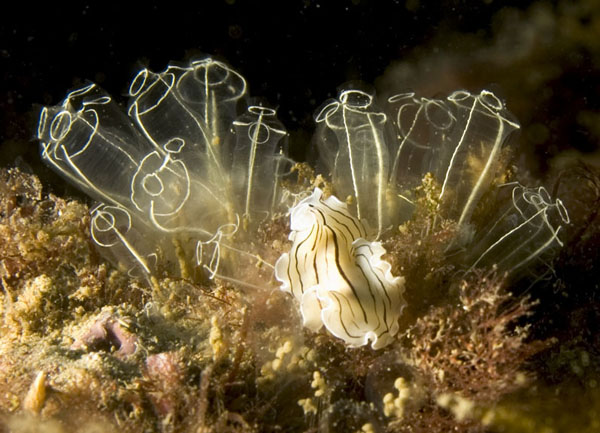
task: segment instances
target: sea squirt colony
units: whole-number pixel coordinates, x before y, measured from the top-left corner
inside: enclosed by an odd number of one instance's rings
[[[171,64],[162,73],[141,70],[130,85],[127,113],[95,83],[71,91],[60,105],[42,109],[37,130],[43,159],[57,172],[99,202],[91,211],[91,235],[107,258],[135,274],[140,272],[151,280],[161,273],[177,273],[185,279],[219,278],[249,285],[239,277],[241,264],[261,262],[269,271],[261,283],[266,286],[273,275],[299,302],[305,326],[315,331],[323,326],[351,346],[370,344],[375,349],[388,345],[398,331],[398,320],[403,308],[404,279],[391,273],[391,265],[381,258],[386,251],[379,242],[414,214],[414,192],[427,174],[439,182],[440,215],[457,223],[460,235],[451,246],[454,259],[466,270],[495,265],[501,272],[517,272],[544,261],[562,243],[558,233],[569,217],[559,198],[553,201],[543,187],[529,188],[513,183],[496,186],[511,193],[488,227],[473,229],[470,219],[483,195],[492,187],[495,176],[503,170],[501,154],[510,136],[520,127],[499,98],[486,89],[475,95],[462,89],[440,99],[419,97],[413,93],[394,94],[379,107],[374,95],[355,88],[344,89],[336,100],[327,101],[315,116],[317,127],[313,141],[316,171],[328,179],[334,196],[326,197],[320,189],[290,190],[283,181],[293,177],[294,163],[287,155],[287,133],[273,109],[249,97],[245,78],[225,64],[209,57],[186,64]],[[275,264],[265,263],[251,243],[259,225],[289,212],[291,250],[282,254]]]

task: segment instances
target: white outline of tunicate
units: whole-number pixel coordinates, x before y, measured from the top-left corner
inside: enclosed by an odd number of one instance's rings
[[[387,101],[392,104],[404,100],[408,100],[398,108],[395,118],[397,133],[397,138],[401,141],[395,153],[393,164],[390,174],[390,179],[394,180],[398,179],[398,171],[401,160],[400,156],[407,142],[411,143],[412,147],[424,150],[428,150],[433,148],[431,144],[427,143],[420,143],[410,139],[422,111],[427,121],[437,130],[444,131],[451,129],[456,122],[456,118],[449,108],[440,100],[432,99],[423,97],[416,99],[414,91],[390,96]],[[431,119],[428,109],[431,104],[443,110],[448,116],[448,121],[446,125],[439,125]],[[401,121],[402,115],[406,109],[417,107],[415,114],[412,117],[412,121],[408,130],[405,130]],[[403,196],[400,196],[410,203],[413,202]]]
[[[253,114],[272,117],[275,117],[277,113],[275,109],[270,108],[259,105],[252,105],[247,108],[247,111]]]
[[[116,245],[120,242],[126,249],[143,268],[147,274],[151,274],[150,268],[146,261],[127,239],[126,235],[132,227],[132,222],[130,213],[124,208],[117,206],[106,205],[102,203],[91,209],[91,220],[90,233],[95,243],[102,247],[110,248]],[[126,216],[126,223],[124,232],[116,228],[116,220],[115,215],[116,211]],[[98,237],[99,233],[111,233],[116,236],[115,242],[109,243],[101,242]],[[107,224],[104,229],[97,223],[100,218]]]
[[[48,113],[49,111],[47,107],[43,107],[40,113],[38,121],[37,136],[38,139],[41,140],[43,135],[46,128],[46,123],[48,120]]]
[[[91,83],[80,88],[79,88],[72,91],[67,94],[65,99],[63,102],[63,106],[67,106],[68,102],[74,97],[84,95],[88,93],[93,89],[97,87],[95,83]]]
[[[506,109],[503,103],[495,94],[491,92],[486,90],[482,90],[480,94],[480,99],[483,104],[496,112]]]
[[[184,233],[206,239],[204,247],[215,245],[216,252],[207,270],[212,274],[218,270],[221,247],[247,256],[271,266],[258,256],[224,244],[238,228],[240,215],[232,215],[223,193],[229,194],[228,172],[222,165],[225,135],[236,107],[235,103],[247,94],[247,83],[241,75],[225,64],[206,57],[183,66],[170,65],[158,75],[145,68],[135,75],[129,87],[131,101],[126,111],[136,127],[135,140],[138,133],[147,141],[141,151],[128,141],[130,137],[121,133],[117,107],[99,108],[113,100],[93,83],[71,91],[59,106],[42,109],[39,115],[38,134],[43,158],[61,174],[91,194],[110,204],[93,208],[92,238],[98,245],[107,248],[123,245],[125,256],[131,255],[146,273],[151,274],[148,258],[139,253],[129,241],[137,240],[138,233],[131,237],[138,221],[147,220],[148,227],[167,233]],[[183,213],[192,195],[197,193],[215,203],[219,211],[224,210],[238,222],[219,226],[217,233],[202,228],[177,225]],[[273,132],[288,135],[285,130],[265,123],[267,117],[275,119],[275,109],[250,105],[249,112],[263,118],[249,126],[248,134],[259,145],[273,139]],[[127,181],[124,186],[94,168],[94,158],[101,153],[116,159],[132,172],[118,179]],[[169,137],[159,120],[164,109],[180,117],[193,134]],[[188,161],[204,160],[210,172],[205,177],[185,162],[198,145],[204,154]],[[281,166],[285,162],[280,148],[276,166]],[[223,175],[223,184],[219,184],[218,173]],[[111,159],[104,159],[105,165],[110,165]],[[195,121],[199,131],[192,130]]]
[[[553,203],[547,190],[542,186],[535,188],[529,188],[523,186],[517,182],[512,182],[498,186],[500,187],[514,186],[511,192],[513,207],[520,215],[523,221],[518,225],[503,235],[486,249],[471,266],[467,272],[471,272],[484,257],[503,241],[521,228],[534,223],[537,218],[541,217],[536,230],[528,239],[531,239],[538,234],[540,230],[548,230],[551,234],[548,240],[514,266],[513,265],[512,270],[522,267],[524,264],[537,257],[555,241],[562,247],[563,243],[558,235],[562,227],[560,224],[557,228],[553,227],[548,218],[548,212],[552,209],[556,210],[563,223],[569,224],[570,220],[566,209],[560,199],[556,199]],[[528,216],[524,209],[519,206],[519,198],[522,198],[525,203],[531,205],[535,208],[535,212]],[[501,259],[497,264],[499,265],[521,250],[516,247],[511,253]],[[497,226],[510,211],[510,209],[498,218],[490,230],[491,231]],[[521,239],[521,244],[525,244],[527,239]]]
[[[516,129],[520,129],[520,125],[501,115],[498,111],[503,108],[503,104],[499,102],[500,107],[497,111],[494,107],[482,102],[482,99],[491,94],[498,101],[500,100],[493,93],[486,90],[482,90],[479,95],[475,96],[465,91],[458,91],[451,94],[447,99],[453,101],[462,101],[468,99],[470,95],[474,99],[469,112],[468,120],[464,126],[462,135],[459,141],[456,145],[454,151],[447,168],[445,177],[441,187],[439,198],[441,202],[447,187],[449,180],[450,174],[453,168],[455,158],[465,141],[465,137],[469,129],[470,124],[478,102],[487,109],[491,116],[498,120],[499,125],[495,140],[484,167],[466,202],[458,219],[458,225],[462,226],[470,215],[475,199],[479,196],[479,192],[483,187],[483,183],[487,176],[500,151],[505,139],[504,134],[505,123]],[[486,113],[481,111],[478,112]]]
[[[152,136],[145,127],[141,117],[145,114],[158,107],[163,100],[171,93],[175,82],[175,75],[171,73],[154,73],[146,69],[144,69],[137,74],[129,89],[130,96],[134,98],[130,103],[127,112],[128,116],[132,119],[138,128],[142,131],[143,135],[160,153],[164,153],[161,143],[156,142]],[[166,87],[166,91],[151,105],[140,111],[139,108],[139,100],[148,94],[154,87],[161,84]],[[142,73],[144,73],[144,79],[142,83],[138,85],[135,93],[132,93],[132,87]],[[147,85],[148,78],[155,79]],[[193,119],[195,117],[188,112]]]
[[[155,173],[151,173],[144,176],[141,182],[146,193],[151,196],[156,197],[160,196],[164,190],[164,185],[162,181],[159,176]],[[153,186],[152,185],[153,183],[159,187],[152,191]]]
[[[126,155],[129,160],[137,167],[137,161],[133,158],[119,146],[115,145],[111,140],[99,133],[99,116],[97,110],[89,107],[96,105],[105,105],[111,102],[112,98],[107,95],[103,95],[98,98],[87,100],[83,99],[81,102],[81,108],[75,112],[75,119],[82,121],[90,128],[92,132],[86,142],[76,153],[69,154],[63,149],[63,153],[67,156],[69,160],[81,154],[86,150],[93,139],[97,135],[103,139],[122,154]],[[73,97],[84,96],[93,90],[98,88],[96,85],[92,84],[79,89],[75,90],[68,94],[62,105],[65,111],[71,113],[69,109],[72,107],[72,101]],[[92,123],[83,116],[86,114],[92,114],[94,122]],[[69,128],[69,133],[74,122],[75,122],[71,116],[71,122]],[[60,147],[64,149],[65,146]]]
[[[93,109],[87,109],[89,110],[77,112],[77,120],[83,121],[92,131],[85,143],[75,152],[67,154],[66,148],[61,145],[60,147],[66,160],[70,160],[84,153],[87,149],[97,133],[99,124],[97,111]],[[64,111],[59,113],[58,113],[53,122],[56,121],[59,116],[65,113],[69,115],[69,124],[67,132],[59,139],[52,137],[52,131],[51,134],[51,138],[58,142],[64,138],[71,131],[71,127],[73,124],[73,119],[71,113]],[[57,152],[56,146],[54,150],[54,155],[57,160],[62,160],[60,156]],[[93,117],[91,121],[82,117],[85,114],[89,114]]]
[[[397,137],[401,140],[395,155],[392,169],[390,172],[390,179],[395,180],[398,176],[398,168],[401,154],[408,139],[416,125],[420,113],[423,109],[423,105],[413,98],[411,103],[405,103],[399,107],[396,117],[396,127],[399,134]],[[419,106],[413,118],[412,123],[407,132],[403,132],[401,118],[403,111],[410,106],[415,106],[415,104]],[[388,102],[393,103],[406,98],[414,96],[414,93],[404,93],[400,99],[400,95],[395,95],[389,98],[388,97]],[[413,146],[423,149],[428,149],[432,147],[428,145],[412,142]]]
[[[197,240],[196,247],[196,265],[201,266],[210,273],[209,279],[213,279],[217,274],[218,269],[220,265],[220,250],[223,238],[230,238],[239,230],[239,218],[236,214],[237,219],[236,223],[229,223],[219,227],[212,237],[206,241]],[[208,265],[203,264],[204,245],[209,245],[214,246]],[[224,229],[231,228],[231,232],[227,233],[222,230]]]
[[[233,94],[229,99],[222,99],[225,101],[234,101],[239,99],[245,95],[247,91],[247,83],[244,77],[224,63],[213,59],[209,57],[207,58],[191,62],[191,67],[187,69],[195,72],[200,67],[204,67],[207,73],[209,69],[210,66],[218,66],[227,72],[223,80],[215,82],[211,82],[205,79],[205,81],[197,80],[205,85],[205,87],[218,85],[224,83],[233,76],[237,79],[239,79],[242,85],[237,93]],[[208,77],[206,72],[204,77]],[[206,95],[208,95],[208,91],[206,89]]]
[[[153,104],[145,108],[141,111],[137,110],[135,111],[137,115],[143,115],[154,109],[159,106],[162,101],[168,96],[173,89],[175,84],[175,75],[172,73],[168,73],[160,74],[152,73],[152,78],[156,77],[157,79],[150,83],[150,85],[141,93],[136,94],[136,99],[133,101],[137,103],[131,105],[130,110],[131,110],[135,104],[136,109],[138,107],[137,102],[141,97],[145,95],[156,85],[162,84],[166,87],[166,91],[162,94],[160,98],[156,100]],[[145,84],[150,73],[148,73],[144,81],[144,85]],[[130,111],[127,112],[131,117]]]
[[[191,179],[187,167],[183,161],[179,159],[172,159],[175,155],[179,154],[185,145],[185,141],[175,136],[164,145],[164,153],[160,153],[156,151],[150,153],[143,158],[136,172],[132,177],[131,184],[131,193],[130,200],[138,210],[148,215],[150,220],[156,228],[164,232],[175,233],[188,232],[199,233],[203,235],[212,236],[212,233],[206,230],[195,227],[185,226],[179,226],[175,228],[168,228],[158,221],[158,218],[174,216],[179,213],[188,201],[191,194]],[[155,200],[150,199],[146,209],[142,204],[136,197],[136,190],[135,186],[139,183],[144,193],[151,197],[160,195],[148,191],[143,181],[150,175],[156,175],[162,184],[162,180],[158,174],[163,171],[167,171],[183,180],[185,188],[185,193],[178,204],[174,205],[174,209],[169,212],[155,212]],[[160,167],[150,173],[142,173],[145,161],[152,157],[163,158]],[[212,196],[216,201],[220,199],[213,192],[210,188],[201,183],[195,183]],[[176,149],[170,149],[171,143],[180,143]],[[137,179],[141,176],[140,180]]]
[[[287,135],[287,131],[274,128],[263,122],[263,117],[271,118],[276,116],[276,110],[266,107],[255,105],[249,107],[246,111],[259,117],[252,122],[244,122],[237,120],[233,122],[233,126],[243,126],[248,128],[247,135],[250,141],[251,149],[248,164],[248,172],[245,198],[244,217],[250,217],[251,198],[253,187],[254,175],[254,171],[256,164],[256,154],[258,145],[263,144],[270,140],[271,130],[283,136]],[[257,139],[261,130],[266,131],[266,138],[262,140]]]
[[[288,189],[283,189],[283,192],[280,197],[278,192],[281,178],[292,173],[292,168],[295,162],[289,158],[285,154],[283,148],[279,148],[279,153],[276,158],[276,167],[274,171],[278,177],[274,183],[273,181],[273,187],[271,195],[272,198],[270,208],[272,210],[277,208],[287,202],[290,195]],[[289,169],[285,174],[281,167],[287,161]],[[279,204],[276,203],[278,196],[279,198]]]
[[[55,116],[51,123],[49,131],[50,138],[55,141],[59,141],[63,139],[70,131],[71,126],[72,122],[72,115],[67,111],[63,110],[56,115]],[[69,123],[65,126],[64,124],[63,118]],[[60,132],[56,130],[60,128]]]
[[[413,98],[417,94],[414,92],[403,92],[405,93],[401,93],[393,95],[388,98],[388,102],[390,103],[394,103],[399,101],[402,99]]]
[[[129,96],[133,97],[138,95],[139,92],[144,88],[145,84],[150,72],[147,68],[143,68],[145,69],[140,70],[136,76],[135,76],[130,85],[128,91]],[[139,84],[138,81],[143,75],[143,79]],[[135,85],[135,90],[134,88]]]
[[[185,191],[178,204],[171,206],[175,208],[169,212],[154,213],[154,200],[150,200],[150,212],[151,218],[154,222],[154,217],[163,217],[176,215],[183,207],[189,198],[191,190],[191,183],[188,171],[186,165],[180,160],[175,160],[171,159],[171,153],[163,154],[153,151],[144,157],[140,163],[138,169],[133,176],[131,182],[131,201],[139,211],[146,211],[139,201],[136,197],[136,190],[135,185],[140,184],[142,188],[143,192],[151,196],[155,196],[152,192],[148,191],[144,182],[147,176],[153,174],[160,178],[159,174],[163,171],[167,171],[176,176],[184,181]],[[163,160],[159,168],[149,173],[142,173],[145,163],[152,157],[157,157]],[[140,178],[138,182],[138,176],[143,176]]]
[[[211,85],[205,85],[204,118],[199,117],[185,104],[198,102],[184,97],[185,92],[180,91],[181,82],[190,74],[194,74],[198,67],[214,64],[227,70],[228,74],[233,73],[242,80],[242,92],[229,98],[225,98],[220,102],[231,101],[241,98],[245,93],[246,83],[243,77],[230,69],[220,62],[208,61],[206,59],[192,63],[190,67],[180,67],[171,65],[162,73],[141,72],[134,78],[135,88],[130,87],[130,95],[135,98],[130,102],[128,114],[142,131],[144,135],[155,147],[160,148],[160,143],[156,142],[144,125],[143,115],[158,107],[167,96],[173,97],[180,107],[197,126],[201,134],[201,143],[206,143],[206,151],[220,174],[224,172],[219,155],[215,153],[214,145],[208,131],[216,131],[216,126],[209,124],[210,119],[218,119],[214,112],[210,118],[208,112],[212,94],[210,89]],[[139,100],[145,96],[159,83],[165,87],[164,93],[152,104],[140,112],[139,107]],[[136,83],[137,79],[143,73],[143,79],[142,83]],[[152,82],[148,83],[149,77],[153,78]]]
[[[225,248],[244,256],[250,257],[258,262],[264,264],[273,269],[275,266],[267,262],[259,256],[224,243],[223,239],[231,239],[239,229],[240,218],[236,213],[236,222],[224,224],[218,228],[211,238],[206,241],[197,240],[196,244],[195,255],[196,261],[196,265],[207,271],[211,280],[217,278],[255,288],[263,288],[219,273],[221,254],[221,248]],[[207,264],[204,263],[203,257],[207,246],[213,247],[210,257]]]
[[[359,194],[358,181],[355,166],[353,159],[352,152],[354,146],[349,133],[349,128],[346,113],[348,111],[362,115],[367,117],[371,131],[376,131],[375,123],[373,121],[373,117],[378,117],[381,124],[385,123],[387,119],[386,113],[380,112],[368,112],[367,110],[373,103],[373,96],[366,92],[356,89],[348,89],[341,92],[337,100],[332,101],[316,114],[315,121],[318,123],[325,121],[327,126],[333,130],[338,127],[332,124],[329,120],[341,107],[342,113],[343,124],[342,128],[346,131],[346,139],[352,182],[356,204],[357,215],[359,219],[365,218],[360,205],[362,198]],[[387,186],[387,179],[382,170],[378,170],[377,193],[377,207],[378,211],[377,232],[377,239],[383,231],[384,203]],[[374,140],[374,147],[377,153],[378,167],[384,167],[383,154],[383,150],[384,143],[381,143],[377,134],[373,134]],[[348,102],[350,96],[355,94],[365,98],[366,102],[361,104]]]
[[[168,142],[163,145],[164,150],[169,154],[179,154],[184,147],[185,145],[185,140],[182,139],[178,137],[172,137]],[[176,148],[172,148],[173,144],[178,142],[178,146]]]
[[[175,95],[177,99],[188,103],[195,104],[199,102],[185,97],[186,92],[181,92],[179,88],[180,84],[191,74],[193,79],[200,83],[204,90],[204,114],[203,120],[204,127],[199,127],[203,132],[207,147],[214,164],[219,168],[222,162],[215,153],[213,147],[212,137],[207,136],[208,131],[218,131],[217,125],[218,115],[217,111],[209,112],[211,107],[215,110],[213,96],[215,87],[231,81],[231,77],[235,77],[241,85],[238,90],[230,82],[226,89],[230,91],[235,90],[237,91],[226,98],[219,99],[219,102],[227,102],[236,101],[242,98],[246,94],[247,88],[246,80],[238,73],[225,64],[209,57],[191,62],[190,67],[185,67],[169,66],[165,72],[173,70],[177,70],[183,72],[174,85],[179,96]],[[208,80],[209,70],[214,66],[226,72],[222,79],[218,81],[212,81]],[[199,79],[198,69],[204,68],[204,80]],[[196,117],[188,111],[184,103],[179,103],[198,124]]]
[[[119,145],[106,137],[99,132],[98,112],[92,106],[109,104],[112,100],[107,94],[91,99],[84,99],[79,101],[80,109],[74,112],[72,111],[74,106],[73,99],[83,97],[100,88],[94,84],[89,84],[69,92],[60,106],[62,110],[55,114],[48,126],[48,110],[44,108],[40,114],[40,122],[38,126],[38,137],[43,148],[42,153],[42,158],[49,162],[55,169],[73,182],[91,190],[104,200],[110,202],[119,202],[100,189],[86,176],[73,159],[87,151],[92,140],[97,136],[104,140],[110,146],[128,159],[134,166],[138,167],[138,162]],[[68,135],[76,122],[82,122],[90,131],[86,141],[83,145],[79,145],[77,151],[71,154],[62,142]],[[69,123],[68,127],[62,127],[60,132],[57,136],[56,129],[61,121],[68,115]],[[48,127],[49,142],[43,141],[43,134]],[[59,162],[66,164],[69,170],[59,164]],[[90,122],[89,116],[92,116],[93,122]],[[118,203],[123,207],[126,203]]]
[[[424,102],[425,110],[425,117],[434,128],[441,131],[447,130],[451,128],[456,121],[456,117],[452,114],[448,108],[438,100],[422,98],[422,102]],[[446,124],[442,125],[439,124],[434,121],[430,112],[430,107],[433,106],[442,109],[448,117],[448,120]]]
[[[472,93],[465,90],[459,90],[452,92],[446,99],[450,101],[456,102],[463,101],[473,96],[473,94]]]

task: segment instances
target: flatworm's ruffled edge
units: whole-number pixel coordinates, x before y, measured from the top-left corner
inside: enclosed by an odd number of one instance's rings
[[[393,297],[398,297],[391,301],[391,321],[388,317],[386,325],[390,330],[379,337],[373,330],[365,330],[359,342],[355,337],[351,339],[342,332],[336,332],[334,324],[328,324],[327,314],[331,309],[335,309],[330,290],[325,282],[307,287],[302,293],[299,289],[296,294],[287,273],[290,263],[290,254],[284,252],[275,265],[275,275],[277,280],[282,283],[279,289],[294,295],[299,302],[304,326],[316,332],[324,325],[333,335],[344,340],[352,347],[362,346],[371,343],[372,349],[379,349],[393,341],[393,336],[398,332],[399,326],[397,320],[406,304],[402,296],[404,289],[404,278],[393,276],[391,264],[381,258],[387,252],[380,242],[371,242],[362,237],[355,238],[352,242],[351,249],[355,251],[364,246],[368,246],[369,253],[367,263],[359,264],[355,259],[353,265],[359,267],[368,265],[371,273],[384,281],[386,286]],[[333,209],[345,214],[357,223],[357,229],[359,234],[366,236],[365,229],[360,222],[349,213],[346,205],[333,195],[322,201],[322,191],[316,188],[312,194],[298,203],[291,211],[291,232],[289,238],[292,242],[292,252],[298,247],[295,241],[298,232],[309,230],[317,221],[313,213],[307,210],[309,206],[320,206],[324,204]]]

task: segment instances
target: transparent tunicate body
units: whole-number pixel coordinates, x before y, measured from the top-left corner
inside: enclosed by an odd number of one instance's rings
[[[318,150],[320,163],[330,173],[335,192],[344,200],[350,195],[355,202],[355,207],[358,218],[368,221],[371,227],[376,230],[376,238],[388,227],[388,204],[389,152],[386,134],[387,116],[376,108],[372,96],[365,92],[351,89],[341,92],[339,99],[328,102],[315,116],[318,127],[314,141]]]
[[[234,197],[234,201],[237,205],[236,212],[242,216],[246,225],[248,221],[265,219],[273,209],[277,207],[276,200],[282,196],[280,189],[281,183],[277,176],[282,176],[288,172],[289,162],[285,157],[286,151],[284,144],[287,133],[283,125],[276,117],[276,110],[259,106],[250,106],[247,111],[234,121],[231,135],[232,141],[232,165],[231,172],[237,174],[232,177],[232,186]]]
[[[355,203],[354,213],[376,231],[371,238],[379,238],[393,232],[396,225],[411,220],[415,206],[415,189],[421,185],[426,175],[431,177],[439,188],[431,200],[437,203],[438,222],[441,218],[457,222],[457,236],[447,248],[448,256],[459,254],[465,260],[459,265],[470,270],[494,266],[501,271],[516,274],[546,257],[562,243],[558,235],[562,226],[568,223],[567,211],[559,200],[552,203],[544,188],[516,188],[513,197],[504,201],[498,210],[488,214],[496,223],[493,229],[473,226],[473,216],[485,193],[494,193],[496,179],[502,178],[507,160],[503,153],[519,125],[500,99],[487,89],[475,94],[462,89],[442,98],[423,98],[411,92],[394,95],[379,110],[375,103],[375,96],[356,89],[348,89],[341,92],[337,100],[330,101],[316,113],[317,130],[313,142],[318,154],[317,170],[330,179],[334,194]],[[508,210],[501,210],[508,203]]]
[[[568,213],[560,199],[552,200],[547,190],[543,187],[529,188],[516,183],[511,183],[499,187],[507,198],[500,201],[504,204],[496,213],[492,221],[481,229],[464,254],[464,260],[468,267],[468,271],[496,267],[499,272],[508,273],[512,276],[529,273],[534,279],[539,278],[552,270],[549,260],[557,249],[563,246],[561,238],[563,226],[569,223]]]
[[[441,186],[440,201],[444,200],[447,204],[444,216],[455,219],[461,225],[467,223],[481,196],[490,185],[493,177],[497,173],[500,153],[512,133],[520,128],[499,98],[486,89],[475,95],[461,89],[442,99],[419,98],[413,93],[398,94],[389,98],[387,106],[397,134],[391,172],[391,179],[400,191],[413,188],[420,183],[425,173],[432,173],[435,179]]]
[[[218,274],[222,251],[229,250],[245,255],[232,246],[234,237],[244,239],[244,232],[255,228],[257,223],[275,213],[285,211],[278,182],[290,168],[286,145],[287,135],[274,110],[260,105],[247,105],[248,95],[246,82],[242,76],[228,66],[210,57],[183,65],[171,65],[159,74],[143,68],[130,84],[127,115],[108,94],[93,83],[71,92],[59,106],[43,108],[37,128],[43,159],[60,174],[101,203],[92,209],[92,236],[110,258],[134,270],[141,270],[143,274],[152,275],[157,263],[196,263],[211,276]],[[181,269],[181,273],[189,276],[190,269]],[[239,230],[242,218],[245,230]]]
[[[540,278],[551,266],[552,255],[563,245],[563,227],[570,222],[567,211],[559,199],[552,200],[544,187],[528,188],[516,183],[505,184],[506,159],[503,151],[519,126],[499,98],[487,89],[475,94],[461,89],[445,97],[428,98],[405,92],[378,102],[375,94],[348,87],[315,113],[316,130],[313,140],[316,172],[326,178],[327,193],[315,187],[323,180],[318,177],[302,184],[303,173],[288,190],[284,184],[296,168],[287,155],[287,134],[274,109],[250,99],[245,79],[227,65],[209,57],[184,64],[172,64],[159,74],[143,68],[129,86],[129,102],[125,110],[97,85],[91,83],[68,93],[62,104],[42,109],[37,130],[43,160],[61,175],[99,202],[91,209],[91,237],[107,258],[134,275],[144,275],[156,284],[155,276],[168,275],[194,280],[217,277],[256,288],[268,286],[275,278],[298,300],[306,327],[315,330],[323,326],[353,347],[370,343],[375,349],[393,342],[403,305],[404,278],[393,274],[383,246],[387,236],[403,235],[397,226],[414,218],[427,218],[427,228],[446,221],[458,234],[446,244],[446,260],[465,273],[494,268],[503,273]],[[277,232],[277,225],[264,226],[285,213],[290,213],[290,251],[282,252],[283,242],[258,243],[259,236]],[[414,213],[418,187],[428,209]],[[280,254],[279,260],[267,264],[260,253]]]

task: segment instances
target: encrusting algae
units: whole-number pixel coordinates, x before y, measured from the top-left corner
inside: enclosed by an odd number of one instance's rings
[[[381,353],[368,348],[347,349],[344,343],[326,334],[303,330],[292,300],[277,290],[250,291],[226,284],[212,289],[178,279],[160,278],[155,288],[110,267],[100,259],[88,237],[87,206],[43,193],[37,178],[15,170],[3,171],[2,206],[0,229],[6,241],[2,247],[2,336],[0,340],[2,382],[8,385],[0,395],[3,419],[15,432],[35,427],[44,431],[272,431],[282,426],[288,431],[305,431],[311,428],[326,431],[373,431],[440,431],[447,428],[480,431],[510,422],[504,404],[490,412],[487,408],[526,387],[534,379],[523,362],[552,342],[529,341],[527,330],[511,326],[531,313],[532,303],[519,303],[507,310],[502,278],[482,274],[459,283],[451,269],[438,268],[439,276],[422,278],[429,270],[420,264],[440,261],[431,251],[419,247],[392,260],[396,269],[404,268],[409,288],[417,278],[439,287],[440,281],[456,282],[459,295],[453,303],[439,304],[441,295],[429,297],[429,301],[440,306],[423,315],[423,305],[407,306],[407,317],[420,317],[415,323],[405,322],[400,338]],[[453,395],[474,402],[472,414],[455,417],[446,396]],[[422,238],[424,244],[451,238],[442,224]],[[422,232],[427,224],[411,223],[403,229],[408,238]],[[406,272],[416,262],[419,270]]]

